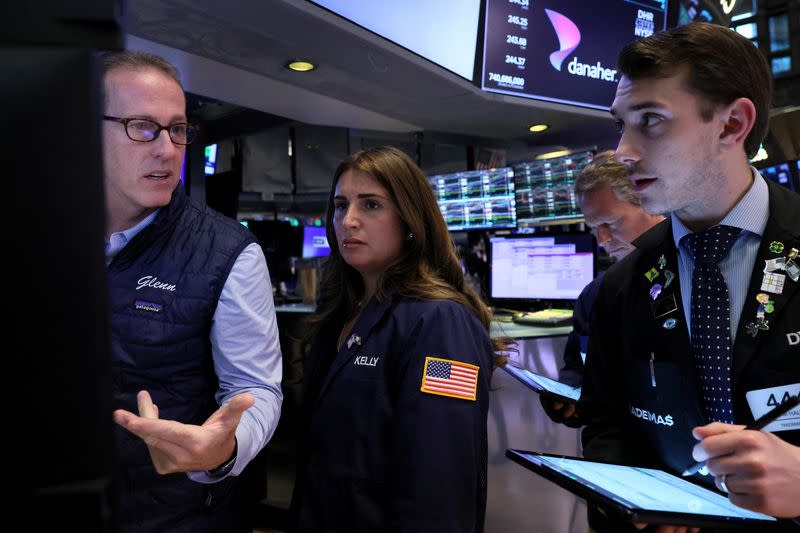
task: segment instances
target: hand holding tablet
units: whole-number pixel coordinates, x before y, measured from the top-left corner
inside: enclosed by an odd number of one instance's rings
[[[800,405],[800,396],[794,396],[779,405],[762,416],[752,424],[745,427],[726,425],[730,428],[736,428],[736,430],[760,430],[764,428],[799,405]],[[681,475],[685,476],[693,475],[706,465],[706,459],[709,456],[703,452],[702,448],[696,446],[693,452],[693,456],[705,457],[694,464],[689,466]],[[701,436],[695,435],[696,438],[703,439],[702,433]],[[725,492],[729,492],[721,487]]]
[[[525,385],[541,395],[545,395],[561,402],[575,404],[580,399],[581,387],[573,387],[522,368],[509,364],[501,367]]]
[[[612,509],[634,522],[654,524],[667,524],[693,526],[765,525],[777,522],[776,518],[737,507],[722,495],[661,470],[626,466],[585,460],[580,458],[509,449],[506,453],[507,457],[592,503],[608,509]]]
[[[782,517],[800,517],[800,447],[793,445],[766,431],[743,431],[743,427],[715,423],[695,429],[692,434],[701,441],[694,447],[693,456],[707,465],[708,469],[715,477],[718,487],[727,489],[730,501],[739,506],[756,511]],[[800,410],[795,411],[799,402],[795,397],[784,402],[776,409],[776,413],[769,413],[757,421],[753,426],[764,425],[764,418],[768,417],[773,420],[785,413],[800,414]]]

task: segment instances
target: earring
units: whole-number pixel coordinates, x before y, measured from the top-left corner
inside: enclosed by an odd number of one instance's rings
[[[415,237],[414,233],[413,232],[409,232],[406,237],[407,242],[408,241],[412,241]]]

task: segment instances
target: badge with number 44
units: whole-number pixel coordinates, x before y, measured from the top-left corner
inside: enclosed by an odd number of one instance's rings
[[[751,410],[754,419],[756,420],[785,401],[791,396],[795,396],[800,394],[800,383],[793,384],[750,391],[746,393],[746,398]],[[773,432],[789,430],[797,430],[800,426],[800,406],[797,406],[765,427],[763,431]]]

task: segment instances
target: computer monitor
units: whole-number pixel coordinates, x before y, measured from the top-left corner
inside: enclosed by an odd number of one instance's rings
[[[758,169],[762,176],[788,188],[795,191],[795,186],[790,165],[787,161],[779,164],[765,167]]]
[[[204,151],[204,175],[211,175],[215,174],[216,170],[216,166],[218,145],[216,143],[205,146]]]
[[[248,220],[248,228],[255,236],[259,243],[265,256],[270,276],[274,284],[289,279],[291,275],[291,257],[300,257],[303,243],[302,227],[292,226],[290,222],[281,220]]]
[[[564,234],[495,236],[489,238],[490,288],[490,297],[495,306],[516,309],[529,309],[534,307],[561,306],[571,307],[582,291],[595,277],[595,240],[589,233],[566,233]]]
[[[303,227],[302,259],[306,259],[329,256],[330,251],[330,247],[327,240],[326,233],[326,228],[323,226],[309,226],[307,225]]]
[[[436,175],[428,177],[441,212],[450,231],[474,229],[516,228],[516,213],[514,187],[514,174],[512,168],[504,167],[494,169],[478,170]]]
[[[526,226],[557,224],[566,224],[584,221],[573,190],[575,180],[580,173],[594,158],[595,149],[575,152],[565,155],[539,160],[518,162],[512,165],[514,175],[518,226]]]

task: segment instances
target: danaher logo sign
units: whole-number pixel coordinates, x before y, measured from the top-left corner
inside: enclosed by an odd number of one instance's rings
[[[561,73],[564,60],[577,49],[581,41],[581,32],[574,22],[562,14],[549,9],[544,9],[553,27],[559,42],[559,50],[552,52],[549,57],[551,65]],[[576,55],[568,64],[567,68],[568,74],[612,82],[616,82],[616,70],[603,67],[600,61],[593,65],[581,63]]]
[[[552,10],[544,9],[554,29],[559,42],[560,49],[550,54],[549,58],[552,65],[556,70],[561,71],[561,67],[564,59],[576,49],[580,43],[581,37],[580,31],[573,21],[561,14]]]

